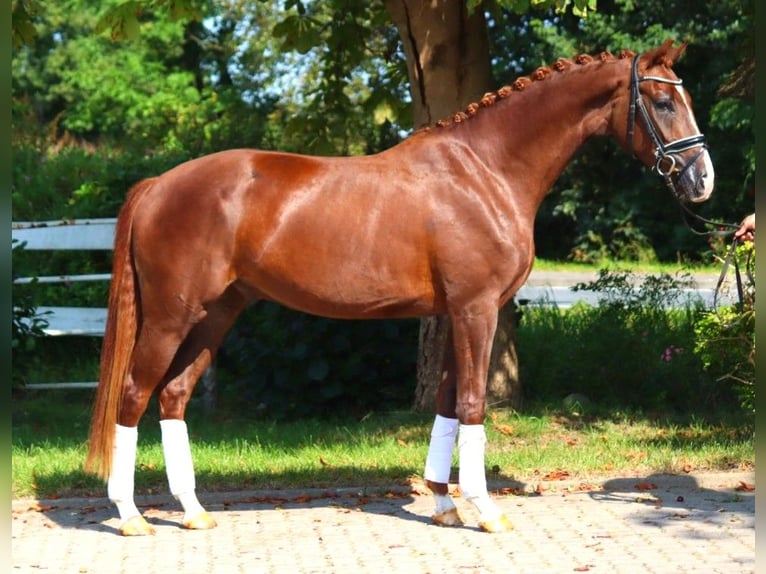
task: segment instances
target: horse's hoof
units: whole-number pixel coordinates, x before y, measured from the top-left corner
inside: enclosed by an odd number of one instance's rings
[[[183,525],[185,529],[200,530],[205,530],[214,528],[218,525],[211,515],[205,511],[204,511],[189,519],[183,521]]]
[[[440,526],[463,526],[464,523],[456,507],[443,512],[434,514],[432,517],[434,523]]]
[[[155,535],[155,529],[140,515],[136,515],[125,521],[120,527],[120,533],[124,536],[136,536]]]
[[[481,530],[490,533],[508,532],[514,529],[513,525],[504,513],[495,518],[495,519],[479,522],[479,526]]]

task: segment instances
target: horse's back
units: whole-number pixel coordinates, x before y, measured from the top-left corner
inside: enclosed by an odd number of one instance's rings
[[[185,291],[200,283],[200,277],[206,277],[207,288],[200,298],[211,298],[236,281],[255,298],[269,298],[302,310],[330,316],[349,316],[423,313],[432,307],[434,298],[422,213],[423,208],[408,190],[406,174],[394,181],[386,170],[390,164],[375,156],[326,158],[279,152],[239,149],[216,153],[186,162],[159,176],[134,218],[134,250],[144,276],[164,277],[165,297],[174,296],[171,289]],[[194,269],[195,282],[186,279]]]

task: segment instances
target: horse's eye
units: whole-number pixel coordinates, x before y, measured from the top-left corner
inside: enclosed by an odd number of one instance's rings
[[[653,102],[655,109],[661,112],[670,112],[674,111],[674,105],[672,99],[664,99],[658,100]]]

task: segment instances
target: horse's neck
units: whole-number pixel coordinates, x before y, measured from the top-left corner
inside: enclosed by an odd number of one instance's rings
[[[555,72],[552,77],[533,82],[522,91],[512,93],[506,98],[484,109],[456,129],[455,135],[460,137],[457,130],[465,130],[465,136],[471,146],[495,174],[504,178],[512,188],[517,187],[522,180],[527,187],[524,192],[535,196],[536,206],[540,203],[580,147],[591,137],[609,134],[612,108],[608,105],[620,83],[620,75],[614,73],[616,62],[588,64],[589,68],[575,69],[563,72]]]

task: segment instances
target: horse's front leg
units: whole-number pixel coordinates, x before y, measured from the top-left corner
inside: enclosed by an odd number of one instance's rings
[[[486,402],[486,388],[491,350],[497,323],[497,308],[492,305],[483,308],[469,309],[451,316],[453,332],[457,378],[457,387],[455,412],[459,421],[458,453],[459,457],[459,482],[462,496],[472,503],[480,514],[479,527],[488,532],[501,532],[511,530],[513,526],[489,495],[487,489],[485,469],[485,455],[486,437],[484,425]]]

